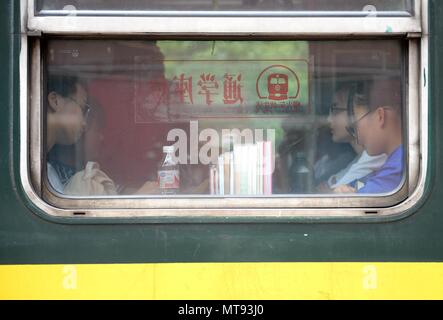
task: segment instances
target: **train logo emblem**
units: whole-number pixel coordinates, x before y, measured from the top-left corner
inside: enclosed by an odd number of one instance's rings
[[[259,75],[257,79],[256,86],[257,94],[260,99],[264,100],[279,101],[297,99],[300,92],[300,81],[296,73],[289,67],[282,65],[271,65],[263,70]]]

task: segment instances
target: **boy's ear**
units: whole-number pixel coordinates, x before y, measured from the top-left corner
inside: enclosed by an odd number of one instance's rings
[[[380,107],[375,111],[378,122],[382,128],[385,127],[386,123],[386,110],[382,107]]]
[[[48,98],[48,106],[51,112],[56,112],[60,109],[61,105],[60,103],[60,99],[59,95],[55,92],[50,92],[48,95],[47,100]]]

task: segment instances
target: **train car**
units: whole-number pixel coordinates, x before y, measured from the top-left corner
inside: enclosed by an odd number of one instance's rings
[[[443,215],[440,210],[442,154],[438,139],[443,138],[440,88],[443,73],[440,56],[443,28],[443,2],[434,0],[390,0],[194,1],[6,0],[0,2],[0,59],[3,70],[0,88],[0,148],[0,299],[443,299]]]

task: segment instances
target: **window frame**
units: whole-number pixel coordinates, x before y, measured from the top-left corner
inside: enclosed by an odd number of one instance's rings
[[[346,10],[327,11],[329,10],[304,10],[294,11],[274,10],[270,11],[262,10],[151,10],[135,9],[131,10],[95,9],[67,10],[61,9],[43,9],[38,12],[34,3],[32,12],[34,16],[65,16],[69,15],[84,16],[116,17],[120,16],[131,17],[161,17],[165,16],[172,17],[178,17],[182,16],[191,17],[275,17],[364,17],[374,13],[368,11]],[[390,11],[388,10],[378,11],[376,15],[387,17],[410,17],[414,15],[418,7],[414,6],[411,11],[405,10]]]
[[[428,159],[428,107],[427,84],[428,49],[427,16],[425,12],[421,13],[423,25],[418,33],[413,27],[402,33],[402,37],[408,38],[407,77],[407,97],[406,110],[408,151],[406,175],[408,183],[403,185],[400,191],[390,196],[378,196],[334,195],[314,195],[258,197],[243,196],[225,198],[217,196],[175,196],[173,201],[156,196],[141,197],[129,196],[114,198],[90,198],[80,199],[57,195],[47,184],[43,162],[43,118],[41,86],[43,73],[42,69],[41,32],[53,35],[66,35],[65,31],[54,26],[52,19],[45,26],[51,28],[49,33],[45,29],[29,32],[29,26],[35,17],[26,18],[26,7],[22,8],[22,50],[20,56],[20,103],[21,113],[20,174],[25,192],[31,201],[40,209],[51,217],[75,217],[75,221],[83,220],[87,221],[105,218],[140,218],[152,221],[166,222],[203,220],[220,221],[251,221],[251,218],[263,218],[267,221],[283,222],[288,220],[307,221],[323,219],[361,221],[397,218],[420,201],[424,193]],[[399,37],[394,33],[386,34],[371,30],[379,38]],[[318,33],[303,33],[316,39],[333,34]],[[360,30],[353,35],[358,39],[366,38],[370,35]],[[82,28],[78,29],[76,24],[68,33],[78,35],[83,33]],[[105,36],[118,36],[124,33],[130,36],[135,34],[122,32],[116,34],[109,29]],[[335,37],[350,36],[349,31],[341,30]],[[209,34],[200,31],[199,35],[209,37],[219,36],[217,32]],[[298,39],[304,37],[295,31],[291,37]],[[427,8],[427,0],[415,2]],[[154,36],[165,37],[161,32],[153,32]],[[226,36],[240,36],[227,31]],[[94,34],[98,30],[91,28],[89,33]],[[282,34],[278,33],[273,38],[281,38]],[[22,4],[27,4],[27,0],[22,0]],[[337,18],[320,18],[328,20]],[[66,17],[56,17],[60,20]],[[375,18],[384,20],[390,18]]]
[[[260,36],[315,36],[360,35],[378,35],[386,33],[390,35],[402,35],[408,33],[421,33],[422,24],[422,1],[418,0],[414,2],[413,14],[399,17],[385,16],[374,16],[371,12],[364,18],[366,23],[362,23],[362,17],[344,12],[337,12],[335,16],[330,13],[320,11],[313,16],[309,16],[310,12],[301,13],[291,16],[287,13],[279,12],[273,14],[262,12],[257,12],[249,14],[242,13],[237,16],[222,16],[212,17],[207,14],[192,16],[185,12],[179,13],[158,12],[153,16],[78,16],[73,13],[66,16],[41,16],[35,14],[34,0],[28,0],[27,21],[27,30],[50,34],[121,34],[153,34],[162,36],[171,35],[177,36],[194,35],[251,35],[255,37]],[[171,17],[174,17],[174,24],[171,23]]]

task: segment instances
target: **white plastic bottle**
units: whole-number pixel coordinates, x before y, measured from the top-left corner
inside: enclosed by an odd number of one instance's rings
[[[169,195],[178,194],[180,189],[180,176],[179,165],[174,160],[174,156],[175,150],[174,146],[164,146],[163,149],[164,156],[160,167],[158,171],[158,181],[161,194],[165,195]]]

